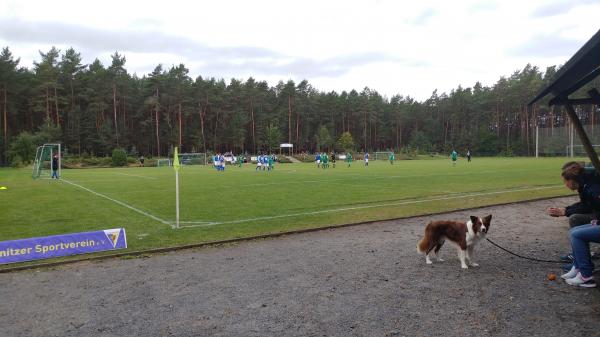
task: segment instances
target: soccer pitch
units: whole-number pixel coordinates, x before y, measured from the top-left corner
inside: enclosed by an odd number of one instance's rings
[[[386,161],[372,161],[367,168],[359,160],[349,167],[339,160],[336,168],[318,169],[315,164],[279,164],[273,172],[255,170],[255,165],[245,164],[242,168],[229,166],[224,172],[218,172],[210,166],[184,166],[180,172],[180,229],[171,228],[175,221],[175,180],[173,168],[159,167],[63,170],[61,181],[45,179],[31,180],[29,169],[0,169],[0,186],[6,186],[7,190],[0,190],[2,213],[0,220],[0,239],[6,240],[122,227],[126,228],[129,250],[165,247],[341,224],[394,218],[552,196],[573,195],[561,183],[560,168],[567,158],[477,158],[470,163],[460,159],[455,167],[448,159],[397,161],[392,165]]]

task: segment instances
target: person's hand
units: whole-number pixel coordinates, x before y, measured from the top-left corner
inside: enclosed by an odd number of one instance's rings
[[[548,209],[548,214],[551,216],[555,217],[564,216],[565,214],[565,208],[560,208],[552,207]]]

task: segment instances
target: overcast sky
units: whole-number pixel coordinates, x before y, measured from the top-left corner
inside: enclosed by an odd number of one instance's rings
[[[34,61],[40,61],[39,51],[47,52],[53,45],[63,51],[70,47],[81,53],[86,65],[98,57],[106,66],[110,65],[110,55],[117,51],[126,57],[126,70],[139,76],[150,73],[159,63],[167,67],[184,63],[192,76],[266,80],[272,86],[280,80],[307,80],[320,91],[361,90],[367,86],[388,97],[398,94],[424,100],[436,89],[440,92],[448,92],[459,85],[471,88],[477,80],[490,87],[502,76],[506,76],[530,63],[544,70],[547,66],[565,63],[600,27],[600,0],[550,0],[456,1],[316,0],[288,1],[284,0],[154,1],[62,1],[1,0],[0,5],[0,46],[8,46],[15,57],[21,57],[21,66],[32,67]]]

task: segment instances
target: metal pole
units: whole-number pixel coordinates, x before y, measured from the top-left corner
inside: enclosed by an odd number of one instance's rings
[[[600,172],[600,161],[597,154],[592,146],[590,141],[580,121],[577,116],[573,107],[570,103],[566,102],[565,105],[567,112],[576,131],[588,156],[596,170]],[[573,151],[572,143],[571,141],[571,151]]]
[[[62,162],[61,153],[61,144],[58,144],[58,177],[60,178],[62,177],[61,172],[61,166]]]
[[[571,123],[570,126],[570,157],[573,158],[574,156],[574,149],[573,145],[574,136],[573,127],[573,123]]]
[[[535,157],[538,158],[539,156],[539,128],[537,124],[536,126],[536,135],[535,133],[536,141],[536,148],[535,153],[536,153]]]
[[[179,184],[179,172],[180,171],[176,170],[176,227],[178,230],[179,226]]]

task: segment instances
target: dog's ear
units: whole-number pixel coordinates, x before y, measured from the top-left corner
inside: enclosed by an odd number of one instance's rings
[[[491,223],[492,216],[491,214],[483,218],[483,223],[488,229]]]
[[[475,216],[470,216],[470,220],[473,225],[476,225],[478,221],[479,218]]]

